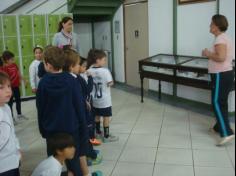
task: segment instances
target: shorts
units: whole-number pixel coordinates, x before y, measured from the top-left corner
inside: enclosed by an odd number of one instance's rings
[[[94,113],[96,116],[107,117],[111,117],[112,115],[112,107],[107,107],[109,108],[94,108]]]

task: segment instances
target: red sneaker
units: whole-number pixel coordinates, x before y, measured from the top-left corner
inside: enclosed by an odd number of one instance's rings
[[[99,139],[93,138],[95,139],[90,139],[90,143],[95,146],[98,146],[102,144],[101,141],[97,140]]]

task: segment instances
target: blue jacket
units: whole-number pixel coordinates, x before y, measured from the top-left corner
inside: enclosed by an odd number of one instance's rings
[[[82,92],[84,99],[89,101],[91,92],[92,92],[93,88],[93,80],[92,76],[89,76],[88,78],[88,82],[86,82],[86,81],[82,76],[78,75],[77,78],[81,86],[82,90]]]
[[[79,131],[80,135],[85,135],[83,129],[85,121],[85,112],[83,100],[81,93],[81,87],[74,77],[68,73],[51,74],[47,73],[42,79],[39,84],[36,101],[37,105],[38,113],[38,120],[40,132],[45,139],[53,133],[63,132],[73,134]]]

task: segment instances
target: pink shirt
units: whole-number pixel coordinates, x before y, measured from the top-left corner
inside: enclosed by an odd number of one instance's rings
[[[218,62],[211,60],[209,60],[209,66],[208,64],[209,73],[218,73],[222,72],[231,71],[233,68],[232,62],[234,58],[234,48],[233,43],[229,37],[224,33],[220,34],[222,35],[217,36],[214,45],[213,49],[212,47],[212,52],[215,52],[215,46],[221,44],[226,45],[227,49],[227,53],[226,58],[224,62]]]

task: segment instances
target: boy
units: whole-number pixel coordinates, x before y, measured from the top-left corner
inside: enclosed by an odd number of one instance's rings
[[[2,55],[3,63],[4,61],[3,71],[7,73],[9,76],[10,77],[13,94],[8,104],[9,104],[10,107],[12,112],[12,117],[13,115],[13,99],[15,98],[17,114],[17,118],[15,119],[23,119],[27,120],[27,119],[23,114],[22,116],[21,105],[21,101],[20,88],[21,80],[23,80],[23,78],[20,73],[18,67],[15,63],[14,61],[14,57],[15,57],[13,53],[9,51],[4,51]]]
[[[80,140],[85,135],[83,127],[85,116],[84,108],[78,82],[76,80],[71,74],[66,72],[62,72],[62,68],[64,67],[65,63],[64,53],[62,49],[55,47],[48,47],[44,54],[44,61],[46,70],[48,73],[41,80],[39,84],[36,98],[36,102],[38,111],[38,115],[39,129],[42,137],[46,139],[47,145],[47,152],[50,157],[52,153],[48,145],[48,141],[50,136],[56,133],[67,133],[73,136],[76,143],[76,151],[75,155],[73,159],[67,162],[67,166],[68,170],[74,174],[74,176],[83,176],[81,169],[79,165],[79,156],[81,144]]]
[[[83,130],[83,135],[80,135],[80,149],[79,153],[80,159],[80,164],[82,171],[83,175],[87,176],[89,175],[90,176],[88,168],[86,155],[89,153],[93,153],[93,156],[95,160],[98,159],[96,162],[97,164],[101,163],[102,158],[99,158],[97,154],[93,149],[93,147],[89,145],[89,140],[87,127],[86,120],[86,113],[83,120],[83,123],[81,120],[80,129]],[[64,54],[65,60],[64,71],[70,73],[71,75],[76,81],[78,83],[77,88],[79,92],[80,92],[82,97],[81,98],[83,104],[77,108],[86,110],[86,104],[83,93],[84,90],[81,87],[81,85],[77,78],[78,78],[78,76],[80,68],[80,57],[74,50],[68,49],[65,50],[65,56]],[[97,176],[99,176],[103,174],[99,171],[98,171],[94,173],[92,173],[92,175]]]
[[[70,160],[74,158],[75,152],[75,143],[73,137],[68,134],[64,133],[60,133],[53,135],[48,138],[48,146],[51,152],[52,152],[52,156],[40,163],[39,165],[34,171],[32,175],[33,176],[61,176],[62,169],[64,164],[65,164],[65,160]]]
[[[19,169],[20,162],[21,156],[20,148],[18,140],[16,137],[13,123],[12,118],[11,110],[7,104],[9,101],[12,95],[12,93],[10,79],[6,73],[0,72],[0,175],[3,176],[20,176]]]
[[[103,123],[104,131],[103,142],[105,143],[110,142],[114,142],[119,140],[119,138],[110,134],[109,129],[110,118],[112,115],[112,106],[111,93],[111,89],[110,89],[113,84],[113,80],[112,76],[110,72],[106,67],[105,69],[106,61],[106,55],[104,51],[100,50],[90,50],[88,59],[88,63],[90,63],[91,64],[87,66],[92,66],[88,71],[93,77],[94,82],[94,86],[92,94],[93,98],[93,105],[96,117],[95,121],[96,123],[96,132],[100,137],[102,133],[100,126],[101,117],[103,117]]]
[[[36,93],[38,86],[40,80],[38,76],[38,69],[39,65],[41,62],[43,54],[43,48],[41,46],[37,45],[34,49],[33,51],[35,56],[35,59],[31,64],[29,68],[30,83],[32,90],[33,93]]]

